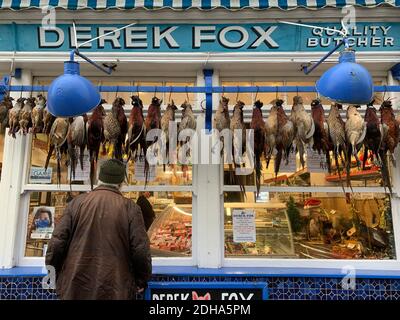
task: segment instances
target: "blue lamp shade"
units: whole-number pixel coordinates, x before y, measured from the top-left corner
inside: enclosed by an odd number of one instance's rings
[[[64,62],[64,74],[55,79],[51,84],[48,91],[48,99],[47,103],[49,112],[57,117],[73,117],[81,115],[94,109],[100,102],[101,98],[100,94],[90,81],[80,75],[79,63],[74,61]]]
[[[391,71],[393,76],[396,80],[400,81],[400,63],[397,63],[396,65],[391,68]]]
[[[326,71],[317,82],[316,88],[320,95],[328,99],[339,103],[352,104],[367,104],[372,100],[374,92],[374,87],[372,78],[368,70],[361,65],[355,62],[355,53],[351,50],[347,50],[340,53],[339,63]]]

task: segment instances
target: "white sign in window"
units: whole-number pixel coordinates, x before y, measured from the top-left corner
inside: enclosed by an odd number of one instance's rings
[[[255,215],[255,210],[250,210],[234,209],[232,214],[233,226],[233,241],[237,243],[248,242],[256,242],[256,238]]]

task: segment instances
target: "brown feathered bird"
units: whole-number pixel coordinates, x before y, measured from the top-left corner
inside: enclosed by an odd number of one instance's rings
[[[12,135],[15,139],[15,134],[19,131],[20,127],[20,118],[21,110],[23,109],[26,98],[20,97],[22,98],[17,99],[17,101],[13,108],[12,107],[9,111],[9,135]]]
[[[398,144],[400,135],[400,131],[398,123],[396,121],[392,106],[392,102],[389,100],[385,100],[382,104],[380,108],[381,118],[381,122],[383,126],[383,132],[384,132],[383,136],[382,147],[385,154],[389,151],[389,155],[394,166],[395,164],[394,155],[394,151]]]
[[[214,119],[213,126],[214,129],[218,130],[218,131],[220,135],[220,142],[221,150],[220,155],[224,155],[225,148],[225,144],[231,143],[227,141],[224,141],[224,138],[223,133],[224,133],[226,129],[230,129],[230,119],[228,106],[229,100],[226,96],[222,96],[219,103],[218,107],[215,113]],[[212,148],[212,153],[216,152],[215,148],[220,145],[217,142]],[[230,157],[230,153],[226,154]],[[228,151],[230,152],[230,150],[226,150]]]
[[[40,95],[39,97],[38,95],[38,104],[42,104],[44,105],[43,114],[43,128],[42,132],[47,135],[49,135],[52,125],[56,118],[55,116],[54,116],[49,112],[46,104],[47,102],[46,98],[44,96]]]
[[[346,168],[347,156],[347,147],[345,129],[345,124],[340,114],[340,110],[342,109],[342,104],[332,103],[331,106],[330,112],[327,119],[328,129],[330,139],[333,145],[333,151],[335,162],[336,168],[338,172],[339,177],[341,178],[341,173],[339,163],[339,157],[345,162],[344,165]]]
[[[0,104],[0,133],[4,133],[7,126],[8,126],[9,120],[9,111],[13,106],[12,100],[13,101],[14,100],[13,98],[9,96],[5,96],[3,100]]]
[[[68,132],[67,136],[68,150],[70,166],[71,167],[70,174],[70,183],[75,177],[75,171],[77,164],[77,149],[79,149],[79,160],[82,171],[83,169],[84,152],[87,144],[87,127],[86,129],[87,121],[87,116],[85,115],[83,116],[78,116],[73,119],[71,118]]]
[[[191,104],[187,101],[186,101],[181,105],[182,111],[182,117],[178,127],[178,137],[184,130],[189,129],[193,132],[196,130],[197,125],[195,117],[192,108]],[[183,176],[186,177],[188,169],[188,165],[184,164],[182,166]],[[189,138],[188,136],[186,141],[184,141],[180,142],[180,146],[181,148],[183,144],[188,142],[192,137],[191,135]],[[190,149],[188,149],[186,155],[188,158],[190,155]]]
[[[350,160],[352,155],[354,156],[357,162],[357,166],[360,167],[360,161],[358,155],[360,149],[364,140],[366,133],[366,124],[357,109],[361,107],[358,105],[350,105],[347,110],[346,114],[347,120],[345,126],[346,139],[348,146],[348,159]],[[351,164],[349,160],[348,165]]]
[[[295,96],[293,99],[293,103],[291,115],[290,119],[293,123],[295,130],[295,140],[296,148],[299,153],[300,161],[303,168],[305,167],[305,162],[304,158],[305,148],[313,144],[313,138],[315,127],[313,119],[311,115],[306,112],[303,103],[303,99],[299,96]]]
[[[110,113],[108,113],[104,119],[104,136],[105,138],[103,146],[104,153],[108,153],[109,149],[106,150],[105,146],[108,141],[108,147],[112,146],[111,147],[110,155],[115,157],[116,153],[117,143],[120,138],[121,134],[121,128],[120,124],[118,120],[119,109],[113,102],[113,106]]]
[[[275,166],[274,170],[275,172],[275,176],[277,176],[279,172],[280,164],[282,160],[282,156],[284,158],[287,165],[289,160],[289,155],[291,151],[294,138],[295,138],[295,133],[294,124],[286,114],[283,108],[283,100],[276,100],[277,111],[278,127],[278,132],[276,138],[276,145],[277,153],[275,159]]]
[[[271,102],[272,107],[271,107],[269,115],[266,120],[265,125],[265,149],[266,165],[268,169],[269,164],[276,146],[276,140],[278,133],[278,104],[283,100],[275,99]]]
[[[33,108],[37,105],[35,104],[36,98],[34,97],[30,97],[29,99],[28,97],[20,113],[20,118],[19,122],[20,128],[23,134],[27,134],[29,130],[29,129],[32,125],[32,112]]]
[[[241,164],[238,158],[242,156],[245,151],[246,147],[246,126],[244,122],[243,109],[245,105],[243,101],[237,101],[234,107],[233,114],[230,121],[230,128],[232,132],[233,136],[233,142],[232,146],[233,156],[233,160],[239,167]]]
[[[104,141],[104,123],[103,123],[106,113],[103,104],[107,102],[103,98],[100,103],[94,110],[88,121],[87,140],[87,147],[89,151],[90,163],[90,175],[91,187],[93,190],[94,181],[97,168],[97,163],[101,145]]]
[[[128,132],[128,137],[126,145],[126,152],[128,156],[128,162],[132,158],[136,161],[138,157],[145,157],[147,148],[145,139],[146,133],[144,122],[143,111],[143,105],[142,101],[139,97],[134,95],[131,99],[132,108],[130,112]]]
[[[32,133],[36,136],[37,133],[41,133],[43,130],[44,124],[43,122],[44,110],[46,103],[46,102],[41,94],[40,93],[37,97],[37,101],[36,105],[32,110]]]
[[[381,147],[383,138],[383,126],[377,114],[377,111],[374,106],[374,101],[373,101],[367,105],[364,119],[366,123],[366,135],[364,141],[364,150],[363,163],[362,167],[365,171],[366,162],[370,151],[372,154],[372,159],[376,159],[381,169],[382,178],[383,186],[389,189],[390,193],[392,193],[391,181],[388,169],[387,157],[386,154]]]
[[[118,137],[115,145],[114,154],[115,158],[121,160],[123,159],[123,147],[125,143],[126,137],[128,130],[128,121],[124,110],[125,100],[119,97],[118,98],[117,97],[113,103],[112,108],[114,110],[115,110],[116,117],[120,127],[120,133]]]
[[[313,139],[313,150],[318,152],[318,154],[325,153],[329,174],[331,171],[331,167],[330,156],[329,152],[333,150],[333,145],[329,138],[328,126],[325,120],[324,110],[322,105],[319,99],[314,99],[311,103],[311,110],[315,128]]]
[[[45,169],[47,170],[49,163],[51,157],[55,149],[57,163],[57,184],[60,184],[61,178],[61,162],[62,154],[61,149],[66,141],[69,128],[69,120],[64,118],[56,118],[51,128],[49,136],[49,148],[48,153],[45,164]]]
[[[162,145],[162,149],[164,149],[166,158],[169,158],[169,137],[170,133],[169,130],[170,122],[175,123],[175,113],[177,109],[177,108],[173,100],[167,105],[167,106],[161,119],[161,129],[163,133],[162,140],[163,138]],[[165,164],[163,164],[164,170],[165,172]]]
[[[257,195],[259,194],[261,182],[261,171],[262,167],[261,162],[261,158],[264,151],[265,145],[265,122],[264,122],[261,109],[263,105],[262,101],[257,100],[254,104],[251,123],[250,122],[250,127],[254,132],[254,155],[255,163],[256,181]]]

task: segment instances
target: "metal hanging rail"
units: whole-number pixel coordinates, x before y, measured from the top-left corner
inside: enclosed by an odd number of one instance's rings
[[[315,86],[216,86],[208,87],[178,86],[98,86],[98,90],[101,92],[129,92],[133,93],[138,92],[171,93],[210,93],[210,89],[212,93],[250,93],[255,92],[262,93],[266,93],[309,92],[317,92]],[[47,92],[49,87],[50,86],[22,86],[14,85],[9,87],[9,92]],[[374,92],[400,92],[400,85],[395,86],[374,86]]]

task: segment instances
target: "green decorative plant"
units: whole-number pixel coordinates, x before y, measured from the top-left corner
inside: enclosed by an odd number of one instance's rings
[[[294,198],[291,195],[286,203],[287,205],[287,212],[291,227],[292,231],[296,233],[301,231],[303,226],[303,223],[300,214],[300,212],[296,205]]]

